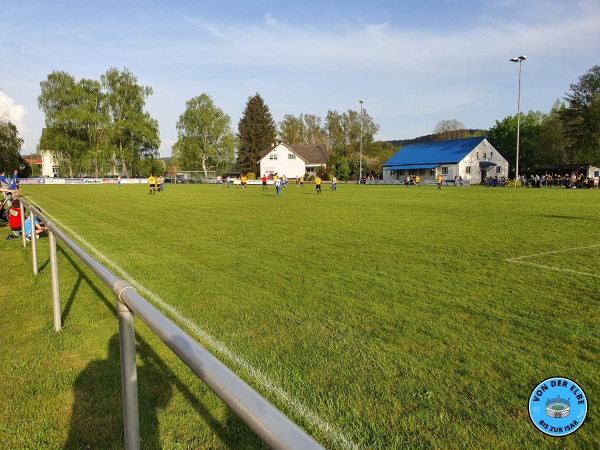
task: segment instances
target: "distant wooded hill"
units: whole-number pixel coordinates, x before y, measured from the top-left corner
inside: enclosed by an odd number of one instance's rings
[[[464,138],[471,137],[481,136],[485,136],[488,134],[488,130],[474,129],[467,130],[461,130],[463,134],[459,136],[451,135],[447,132],[443,133],[433,134],[423,136],[412,139],[394,140],[386,141],[391,143],[393,146],[398,147],[409,145],[445,140]]]

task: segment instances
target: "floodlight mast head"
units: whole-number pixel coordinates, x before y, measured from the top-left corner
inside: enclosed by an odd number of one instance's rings
[[[510,59],[510,61],[515,62],[520,62],[526,60],[526,55],[520,55],[522,56],[515,57]]]

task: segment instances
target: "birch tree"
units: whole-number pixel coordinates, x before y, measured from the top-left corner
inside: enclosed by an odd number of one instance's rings
[[[208,94],[203,94],[186,102],[186,109],[177,122],[178,139],[173,148],[173,156],[183,170],[202,170],[207,179],[208,171],[227,167],[234,162],[234,151],[236,144],[236,139],[231,127],[231,118],[216,106]]]
[[[101,78],[101,82],[106,94],[107,107],[111,118],[110,135],[109,136],[115,152],[115,158],[121,165],[121,171],[126,177],[130,175],[129,168],[134,166],[138,160],[149,157],[157,157],[160,141],[157,121],[144,111],[146,100],[153,92],[152,88],[139,85],[136,77],[127,69],[120,71],[111,67]]]

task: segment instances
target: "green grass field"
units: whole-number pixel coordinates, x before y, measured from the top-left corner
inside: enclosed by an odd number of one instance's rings
[[[600,447],[600,320],[600,190],[532,189],[461,187],[356,186],[340,184],[336,193],[327,189],[318,197],[312,185],[287,187],[280,198],[256,185],[243,189],[201,185],[167,186],[165,192],[149,195],[145,186],[23,186],[23,194],[114,273],[134,281],[142,294],[328,449],[515,449],[590,449]],[[36,449],[122,449],[122,421],[115,299],[110,292],[59,243],[59,270],[64,331],[53,332],[47,238],[38,240],[40,276],[32,277],[31,248],[23,249],[20,240],[4,241],[9,228],[3,228],[1,249],[6,262],[1,315],[0,398],[0,447]],[[142,448],[185,449],[259,449],[265,446],[137,319]],[[539,381],[556,376],[573,379],[584,389],[589,403],[587,420],[577,432],[561,439],[547,436],[535,429],[528,416],[528,398]]]

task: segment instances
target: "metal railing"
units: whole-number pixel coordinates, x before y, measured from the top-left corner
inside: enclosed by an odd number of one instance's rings
[[[140,448],[140,436],[134,317],[134,313],[218,396],[227,404],[232,411],[272,449],[324,449],[320,445],[216,358],[179,327],[137,293],[131,285],[114,274],[95,259],[43,215],[37,208],[21,198],[22,218],[24,205],[28,206],[30,211],[33,270],[34,275],[38,275],[34,215],[45,223],[48,230],[52,288],[54,324],[55,331],[61,330],[61,319],[56,238],[74,254],[101,280],[109,287],[115,296],[118,315],[125,442],[125,449],[131,450]],[[23,231],[23,246],[27,242]]]

